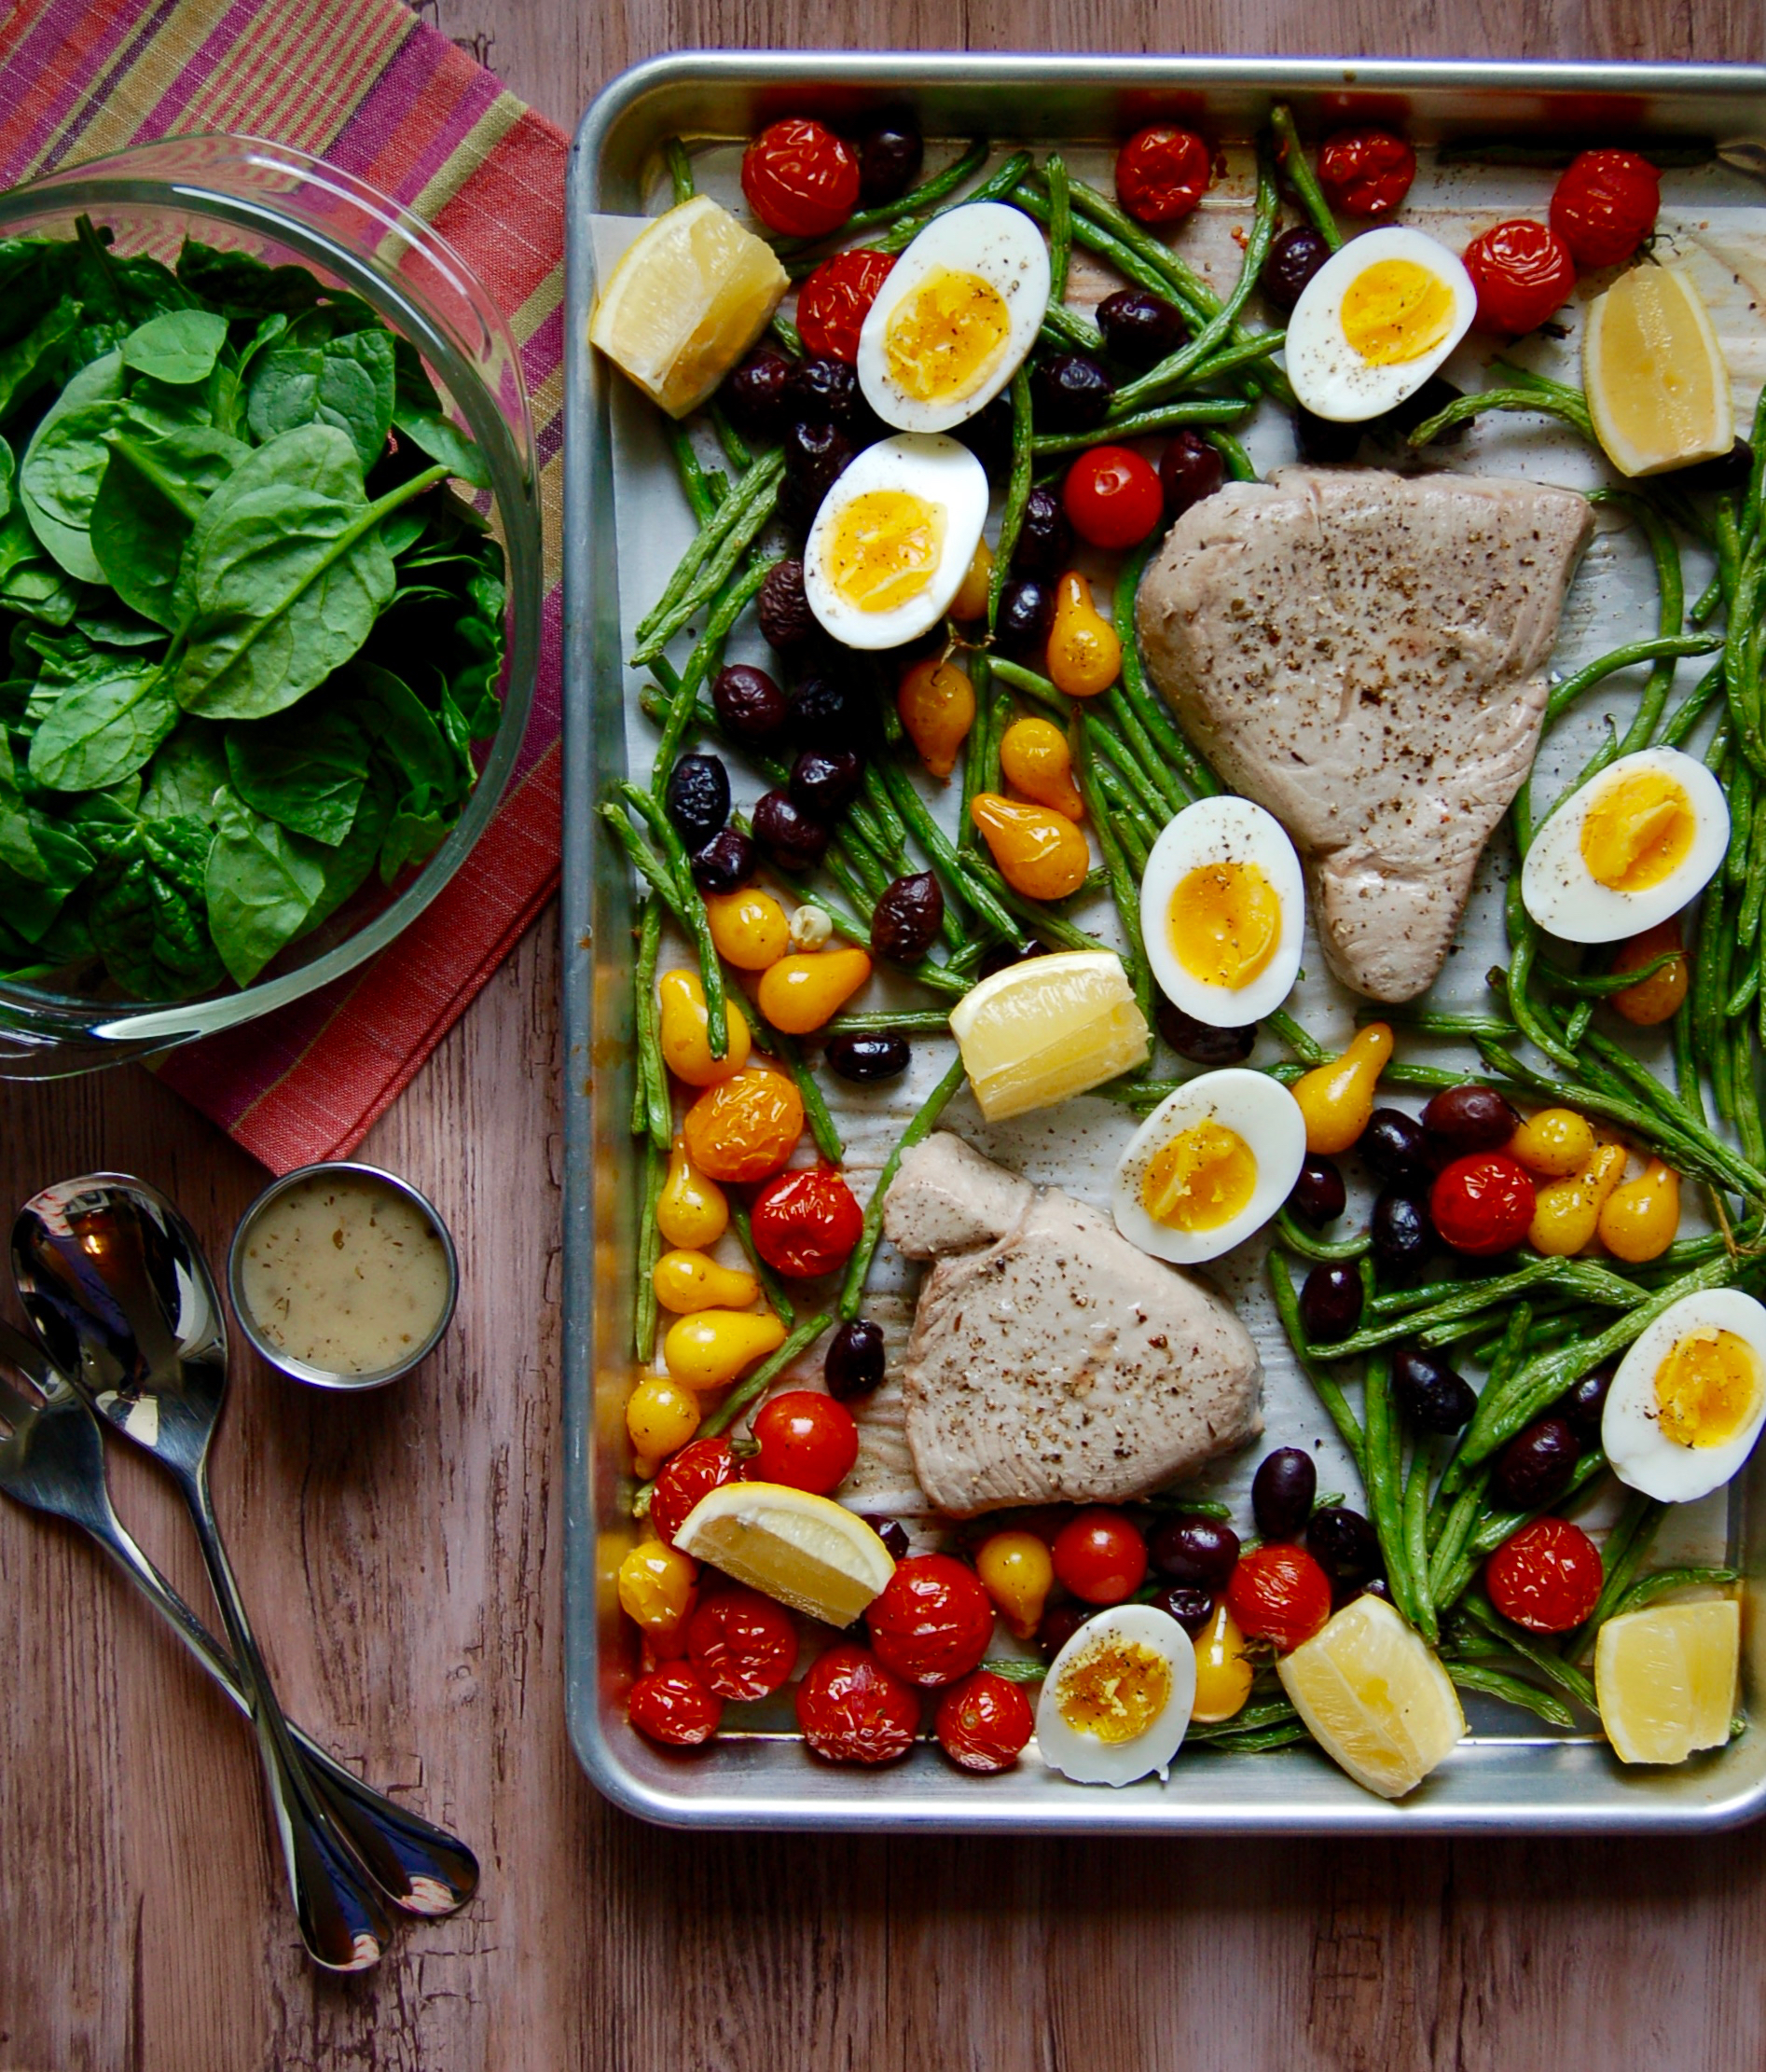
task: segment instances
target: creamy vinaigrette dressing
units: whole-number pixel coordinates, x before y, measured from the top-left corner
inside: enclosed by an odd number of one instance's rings
[[[449,1286],[446,1250],[430,1222],[413,1202],[379,1181],[358,1176],[319,1176],[298,1182],[275,1198],[254,1222],[246,1239],[240,1280],[246,1305],[261,1335],[295,1360],[328,1373],[360,1376],[397,1365],[428,1339],[445,1312]]]

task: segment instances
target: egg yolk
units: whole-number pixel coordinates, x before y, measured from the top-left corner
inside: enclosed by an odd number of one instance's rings
[[[1689,795],[1677,780],[1664,772],[1647,768],[1632,772],[1604,789],[1587,810],[1580,836],[1580,852],[1593,878],[1605,888],[1636,893],[1656,886],[1680,866],[1691,848],[1697,822]]]
[[[1666,1438],[1688,1447],[1712,1447],[1727,1443],[1747,1426],[1759,1406],[1760,1388],[1759,1364],[1746,1340],[1727,1330],[1704,1328],[1682,1337],[1657,1369],[1655,1383],[1660,1430]]]
[[[890,376],[904,395],[918,402],[942,403],[962,398],[984,379],[1010,335],[1009,314],[1003,298],[991,283],[975,274],[942,269],[929,274],[910,295],[904,296],[887,322],[884,349]]]
[[[1281,905],[1274,888],[1257,864],[1225,860],[1191,870],[1175,889],[1169,913],[1169,935],[1173,950],[1184,972],[1199,982],[1235,991],[1248,985],[1265,969],[1278,946],[1281,931]]]
[[[828,578],[836,594],[854,609],[868,614],[882,614],[904,604],[923,591],[940,565],[945,531],[945,507],[904,490],[883,489],[855,496],[840,509],[833,524],[828,548]]]
[[[1341,325],[1346,340],[1367,364],[1377,366],[1409,363],[1428,352],[1448,337],[1454,315],[1454,296],[1448,284],[1430,269],[1414,260],[1392,257],[1369,266],[1351,281],[1341,304]]]
[[[1209,1118],[1181,1132],[1155,1152],[1146,1165],[1140,1190],[1142,1205],[1156,1223],[1179,1231],[1204,1232],[1218,1229],[1243,1212],[1251,1198],[1257,1177],[1256,1159],[1249,1144],[1233,1130]]]
[[[1166,1658],[1145,1645],[1119,1637],[1103,1638],[1074,1659],[1063,1673],[1056,1701],[1061,1717],[1071,1729],[1109,1745],[1133,1741],[1147,1731],[1165,1709],[1171,1695],[1171,1672]]]

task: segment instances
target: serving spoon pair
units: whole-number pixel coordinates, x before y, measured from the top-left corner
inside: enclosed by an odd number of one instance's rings
[[[23,1504],[66,1519],[90,1535],[174,1630],[194,1657],[252,1722],[301,1936],[314,1961],[331,1971],[359,1971],[378,1963],[391,1933],[385,1901],[415,1915],[444,1915],[464,1904],[477,1886],[478,1865],[463,1843],[371,1790],[284,1718],[272,1690],[219,1533],[209,1489],[207,1455],[224,1406],[228,1378],[226,1327],[213,1277],[189,1224],[158,1191],[127,1176],[101,1174],[60,1183],[38,1194],[20,1211],[11,1237],[14,1279],[41,1345],[0,1320],[0,1360],[18,1378],[0,1377],[0,1488]],[[104,1426],[153,1456],[176,1482],[193,1519],[229,1645],[224,1649],[147,1558],[117,1517],[105,1483]]]

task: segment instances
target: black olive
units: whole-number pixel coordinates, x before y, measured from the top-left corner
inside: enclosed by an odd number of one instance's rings
[[[1469,1084],[1442,1090],[1432,1097],[1422,1112],[1423,1127],[1456,1155],[1497,1149],[1508,1142],[1521,1124],[1519,1114],[1495,1087]]]
[[[1346,1204],[1346,1193],[1341,1170],[1332,1160],[1321,1154],[1307,1153],[1300,1173],[1287,1203],[1293,1213],[1314,1228],[1320,1228],[1341,1216]]]
[[[1297,1539],[1310,1516],[1317,1491],[1317,1471],[1312,1457],[1298,1447],[1285,1447],[1273,1452],[1261,1462],[1253,1480],[1251,1499],[1258,1528],[1267,1541]]]
[[[1383,1565],[1377,1536],[1368,1517],[1345,1506],[1331,1506],[1313,1512],[1306,1529],[1307,1550],[1336,1584],[1356,1584],[1375,1573]]]
[[[1295,410],[1295,431],[1298,449],[1303,459],[1316,464],[1344,464],[1355,462],[1359,449],[1363,428],[1360,422],[1343,423],[1321,417],[1300,405]]]
[[[789,426],[781,441],[786,458],[786,471],[780,496],[781,508],[789,520],[807,526],[829,489],[854,457],[853,442],[840,430],[829,423],[799,423]]]
[[[1039,577],[1025,576],[1009,579],[1002,589],[995,633],[1000,645],[1010,653],[1024,655],[1039,653],[1046,642],[1053,624],[1055,598],[1053,587]]]
[[[923,155],[922,138],[909,117],[888,117],[865,134],[859,147],[861,205],[869,208],[897,199],[912,182],[919,171]]]
[[[907,1557],[911,1542],[906,1529],[899,1520],[889,1520],[877,1527],[878,1536],[890,1554],[898,1562]]]
[[[1599,1437],[1605,1405],[1613,1376],[1611,1369],[1597,1369],[1582,1377],[1560,1398],[1554,1407],[1554,1415],[1567,1423],[1580,1438],[1592,1443]]]
[[[1462,397],[1463,392],[1441,376],[1430,376],[1417,390],[1389,409],[1364,422],[1363,431],[1394,444],[1403,445],[1415,427]],[[1451,425],[1436,435],[1431,444],[1445,447],[1459,445],[1467,435],[1469,424],[1462,422]]]
[[[945,901],[940,882],[931,871],[895,877],[878,899],[873,912],[870,939],[874,954],[881,960],[912,965],[925,956],[938,934],[944,919]]]
[[[1426,1131],[1421,1124],[1401,1111],[1384,1107],[1374,1109],[1356,1147],[1373,1172],[1387,1183],[1428,1182],[1432,1171]]]
[[[696,887],[703,893],[727,893],[739,888],[753,877],[759,865],[755,844],[738,830],[727,826],[690,857],[690,866]]]
[[[1477,1397],[1468,1382],[1449,1363],[1433,1353],[1418,1347],[1402,1347],[1393,1355],[1392,1386],[1395,1398],[1405,1416],[1419,1430],[1443,1434],[1460,1430],[1476,1411]]]
[[[990,475],[1001,475],[1009,468],[1013,444],[1014,425],[1010,398],[1002,394],[960,425],[952,427],[950,435],[967,446]]]
[[[819,670],[805,676],[789,696],[788,724],[791,736],[800,746],[837,752],[848,751],[866,738],[865,682],[849,656],[842,656],[840,674]]]
[[[724,380],[721,398],[727,415],[739,431],[758,440],[775,441],[781,435],[788,419],[788,392],[794,361],[776,347],[763,344]]]
[[[1031,383],[1037,423],[1052,432],[1086,431],[1102,423],[1115,393],[1115,385],[1102,365],[1088,353],[1060,352],[1040,363],[1033,370]]]
[[[1331,256],[1329,246],[1320,233],[1304,224],[1282,231],[1273,241],[1260,275],[1261,285],[1269,299],[1285,311],[1292,310],[1307,283]]]
[[[1300,1315],[1308,1341],[1324,1347],[1351,1336],[1360,1322],[1364,1303],[1362,1280],[1353,1265],[1321,1263],[1313,1266],[1304,1283],[1299,1302]]]
[[[849,434],[866,425],[871,414],[860,387],[856,369],[851,364],[827,355],[814,355],[798,362],[791,369],[785,405],[793,421],[799,425],[831,424]]]
[[[1191,334],[1186,320],[1174,303],[1143,288],[1130,287],[1116,291],[1098,303],[1095,315],[1110,352],[1134,368],[1150,368],[1185,343]]]
[[[1166,1585],[1156,1592],[1152,1601],[1155,1608],[1164,1610],[1179,1623],[1193,1639],[1199,1637],[1206,1629],[1214,1613],[1215,1598],[1210,1593],[1188,1585],[1174,1583]]]
[[[1745,488],[1750,477],[1753,463],[1753,449],[1746,438],[1737,437],[1729,453],[1715,459],[1704,461],[1675,471],[1675,487],[1690,491],[1728,491]]]
[[[882,1381],[886,1368],[883,1328],[871,1319],[862,1318],[844,1322],[833,1336],[824,1358],[824,1379],[829,1394],[841,1402],[872,1392]]]
[[[1193,429],[1183,427],[1168,441],[1160,461],[1160,477],[1167,518],[1174,520],[1221,488],[1225,479],[1224,463],[1219,452]]]
[[[1225,1523],[1194,1514],[1180,1514],[1162,1523],[1154,1531],[1148,1545],[1152,1564],[1166,1580],[1213,1593],[1224,1588],[1238,1559],[1240,1543],[1237,1534]]]
[[[785,693],[772,677],[761,670],[742,663],[724,667],[711,684],[712,704],[725,731],[744,742],[763,743],[777,736],[785,723],[788,708]]]
[[[822,821],[835,821],[858,789],[862,768],[860,757],[849,750],[810,749],[800,753],[792,768],[789,783],[791,799],[805,812]]]
[[[1421,1268],[1435,1250],[1436,1238],[1426,1205],[1416,1196],[1397,1189],[1387,1189],[1376,1197],[1370,1221],[1373,1252],[1377,1264],[1393,1276],[1402,1277]]]
[[[724,825],[729,818],[731,794],[727,771],[719,757],[697,753],[682,756],[669,774],[665,790],[664,804],[669,818],[689,850],[702,849]]]
[[[786,872],[807,870],[821,861],[831,836],[825,824],[800,810],[784,790],[773,790],[763,795],[756,803],[751,819],[754,838],[775,864]]]
[[[1073,534],[1057,492],[1045,485],[1034,485],[1028,492],[1012,561],[1014,569],[1028,574],[1054,577],[1064,572],[1073,551]]]
[[[1494,1481],[1500,1498],[1516,1511],[1532,1510],[1554,1503],[1566,1488],[1582,1448],[1572,1428],[1563,1417],[1548,1416],[1526,1428],[1511,1442],[1498,1457]]]
[[[1195,1019],[1164,999],[1155,1005],[1155,1018],[1161,1034],[1179,1055],[1193,1062],[1215,1067],[1238,1064],[1250,1056],[1256,1042],[1258,1024],[1221,1029]]]
[[[1065,1602],[1048,1606],[1043,1612],[1035,1635],[1036,1645],[1044,1657],[1052,1660],[1073,1636],[1094,1614],[1096,1608],[1088,1604]]]
[[[757,598],[757,615],[762,634],[775,650],[784,653],[819,641],[822,631],[807,601],[802,560],[791,557],[775,564],[764,581]]]
[[[896,1032],[839,1032],[828,1040],[823,1056],[830,1070],[842,1078],[859,1084],[880,1084],[900,1076],[912,1061],[908,1040]]]
[[[1009,942],[998,943],[984,953],[977,966],[978,978],[986,978],[1029,959],[1051,954],[1050,947],[1035,937],[1029,939],[1022,949]]]

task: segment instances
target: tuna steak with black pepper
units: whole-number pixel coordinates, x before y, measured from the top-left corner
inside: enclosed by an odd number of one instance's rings
[[[1323,955],[1343,983],[1378,1001],[1401,1002],[1425,991],[1444,961],[1484,846],[1533,764],[1549,690],[1543,669],[1554,645],[1562,604],[1593,524],[1587,501],[1574,492],[1514,480],[1287,467],[1263,483],[1232,484],[1191,508],[1172,529],[1138,590],[1137,624],[1149,671],[1192,739],[1227,782],[1281,820],[1307,864]]]
[[[1038,1190],[942,1131],[906,1153],[885,1201],[884,1232],[907,1257],[934,1261],[921,1285],[903,1379],[905,1429],[919,1486],[939,1509],[964,1517],[1012,1505],[1049,1502],[1118,1502],[1142,1496],[1246,1443],[1260,1432],[1261,1367],[1249,1334],[1229,1306],[1197,1280],[1139,1251],[1101,1213],[1055,1189]]]

